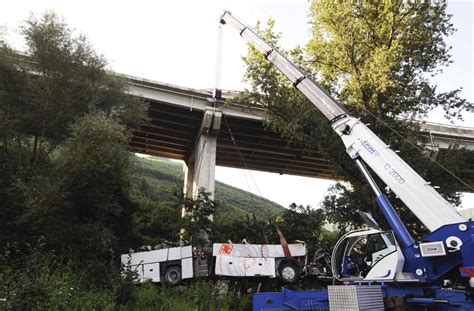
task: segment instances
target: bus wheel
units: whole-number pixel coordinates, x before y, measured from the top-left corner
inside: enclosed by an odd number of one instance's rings
[[[288,262],[283,262],[279,265],[279,269],[280,279],[284,282],[289,284],[294,283],[300,278],[300,274],[299,269],[294,263]]]
[[[171,286],[175,286],[181,283],[182,279],[181,268],[178,266],[172,266],[168,268],[167,268],[164,274],[163,279],[164,277],[164,282]]]

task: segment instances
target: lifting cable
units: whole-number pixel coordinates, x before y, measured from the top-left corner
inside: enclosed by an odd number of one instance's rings
[[[222,26],[220,23],[219,25],[217,43],[216,67],[215,78],[215,86],[213,94],[213,108],[215,113],[216,104],[218,99],[217,96],[217,91],[220,90],[221,80],[222,61],[221,57],[222,53]],[[199,152],[199,156],[195,161],[194,166],[198,170],[194,172],[196,180],[200,179],[199,178],[202,166],[202,156],[203,156],[202,152]],[[207,141],[203,139],[201,148],[204,149]],[[193,96],[191,99],[191,106],[192,104]],[[198,150],[199,151],[199,146],[197,146]]]
[[[213,105],[214,109],[216,108],[216,104],[219,99],[221,96],[220,91],[221,93],[221,81],[222,63],[223,37],[223,33],[222,24],[219,24],[218,33],[217,44],[217,48],[215,70],[215,82],[213,94],[213,100],[214,98]]]
[[[215,78],[215,85],[213,93],[213,106],[215,110],[216,104],[220,96],[221,88],[222,57],[223,43],[223,31],[222,24],[219,24],[218,32],[217,45],[216,65]],[[248,166],[238,146],[235,138],[231,130],[227,119],[225,114],[223,112],[222,116],[224,120],[231,138],[233,144],[239,156],[240,163],[244,168],[244,176],[248,189],[250,193],[251,188],[249,180],[246,173],[248,173],[257,191],[258,195],[265,205],[268,206],[269,201],[264,199],[258,186],[250,171]],[[252,194],[252,202],[255,198]]]
[[[263,197],[257,183],[253,177],[252,173],[251,173],[246,161],[240,150],[240,149],[237,144],[237,142],[230,128],[227,118],[225,114],[222,114],[229,133],[231,140],[239,156],[239,158],[241,165],[245,168],[244,173],[244,177],[247,184],[247,186],[250,192],[251,187],[246,174],[247,172],[251,180],[257,191],[259,198],[261,199],[265,206],[270,207],[268,200],[269,202],[269,200]],[[252,195],[252,199],[253,201],[253,197]]]

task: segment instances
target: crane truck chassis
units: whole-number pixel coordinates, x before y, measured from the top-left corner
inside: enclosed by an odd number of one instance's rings
[[[232,15],[228,10],[220,18],[220,24],[229,24],[289,80],[328,120],[330,125],[342,140],[348,154],[354,161],[376,195],[375,200],[381,212],[391,227],[391,231],[384,231],[373,221],[368,221],[369,229],[348,233],[335,244],[331,259],[331,267],[335,285],[323,291],[295,292],[285,289],[280,293],[260,293],[253,296],[254,310],[289,309],[308,309],[327,308],[343,310],[350,308],[376,310],[391,306],[389,302],[401,303],[403,308],[445,310],[474,310],[474,222],[463,218],[451,204],[445,200],[442,196],[360,120],[350,115],[344,107],[281,53],[266,42],[253,30]],[[424,225],[431,233],[416,241],[405,226],[388,199],[381,191],[371,175],[370,168],[380,179]],[[364,252],[361,261],[355,263],[351,257],[360,251]]]

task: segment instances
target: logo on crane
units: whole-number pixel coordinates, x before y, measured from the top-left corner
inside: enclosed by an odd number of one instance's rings
[[[371,155],[375,156],[379,156],[379,154],[377,150],[367,141],[369,140],[363,140],[359,138],[358,137],[358,141],[362,144],[360,145]]]

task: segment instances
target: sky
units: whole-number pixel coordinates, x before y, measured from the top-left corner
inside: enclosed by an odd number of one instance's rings
[[[109,69],[117,72],[181,86],[199,89],[213,88],[215,84],[218,26],[219,17],[226,8],[249,25],[272,18],[276,21],[275,30],[283,35],[280,42],[282,47],[289,49],[299,44],[303,46],[310,36],[307,14],[309,6],[308,0],[203,0],[199,1],[185,0],[148,1],[96,0],[69,1],[59,0],[23,0],[7,1],[0,1],[0,24],[10,43],[17,49],[25,49],[16,30],[31,14],[38,15],[50,9],[63,17],[71,28],[87,36],[93,47],[109,61]],[[284,206],[294,203],[317,207],[332,181],[218,167],[216,171],[216,179],[270,199]],[[470,1],[449,1],[448,12],[453,15],[452,20],[458,31],[446,41],[452,46],[453,64],[432,80],[441,92],[463,87],[462,96],[474,102],[473,83],[473,24],[474,4]],[[220,84],[223,89],[243,90],[245,86],[242,81],[244,67],[241,57],[246,54],[246,43],[231,27],[224,27],[222,47],[222,67]],[[440,111],[429,114],[429,121],[446,123]],[[474,126],[474,114],[470,113],[459,125]],[[464,207],[474,207],[474,194],[464,200]]]

